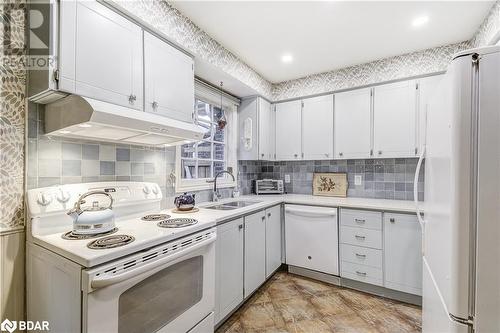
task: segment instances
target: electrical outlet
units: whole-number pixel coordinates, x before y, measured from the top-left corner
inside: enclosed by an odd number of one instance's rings
[[[285,183],[290,183],[291,182],[290,177],[290,175],[289,174],[285,174],[285,178],[284,176],[285,179]]]
[[[354,178],[354,185],[356,185],[357,186],[362,185],[362,175],[355,175]]]

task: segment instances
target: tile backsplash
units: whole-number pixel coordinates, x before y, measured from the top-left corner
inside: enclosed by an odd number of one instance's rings
[[[252,180],[269,178],[276,179],[284,179],[286,175],[290,175],[290,183],[284,183],[285,193],[312,194],[312,181],[314,172],[346,172],[348,176],[348,197],[356,197],[405,200],[413,200],[413,183],[417,162],[417,158],[406,158],[404,159],[376,159],[342,160],[300,161],[273,162],[269,161],[239,161],[240,184],[242,194],[252,193]],[[418,192],[419,200],[423,200],[424,180],[424,173],[421,169],[418,185]],[[360,175],[362,180],[361,185],[355,185],[354,180],[355,175]]]

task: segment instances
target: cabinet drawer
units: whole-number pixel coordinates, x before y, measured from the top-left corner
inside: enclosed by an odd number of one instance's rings
[[[382,269],[382,250],[373,249],[364,247],[356,246],[345,244],[341,244],[341,260],[353,263],[359,264],[366,265],[377,268]]]
[[[350,279],[381,286],[383,285],[383,276],[382,269],[377,268],[369,266],[351,263],[350,262],[342,261],[341,264],[341,276]]]
[[[378,230],[382,230],[382,213],[380,212],[366,211],[356,210],[342,209],[341,214],[341,225],[371,229]]]
[[[380,230],[376,230],[360,228],[343,226],[341,228],[341,243],[377,249],[382,249],[382,233]]]

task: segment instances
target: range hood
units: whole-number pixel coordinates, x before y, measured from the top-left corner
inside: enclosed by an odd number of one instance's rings
[[[204,130],[195,124],[184,122],[155,114],[124,107],[76,95],[70,95],[62,99],[46,105],[45,114],[45,130],[47,135],[83,139],[142,145],[172,145],[201,140],[204,134]]]

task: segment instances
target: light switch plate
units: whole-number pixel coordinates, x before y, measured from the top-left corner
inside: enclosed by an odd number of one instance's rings
[[[289,174],[285,174],[285,178],[284,176],[285,179],[285,183],[290,183],[290,175]]]
[[[358,185],[356,186],[362,185],[362,175],[355,175],[354,178],[354,185]]]

